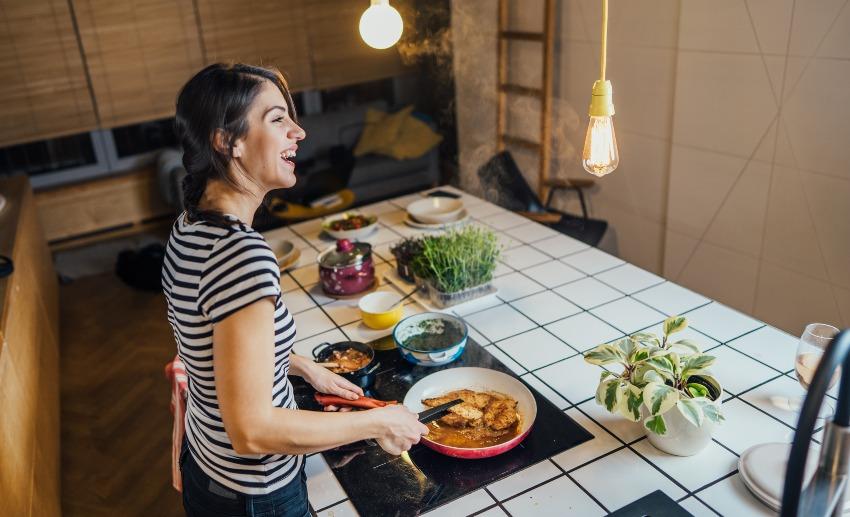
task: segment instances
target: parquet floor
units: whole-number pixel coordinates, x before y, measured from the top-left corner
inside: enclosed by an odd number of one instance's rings
[[[79,279],[60,288],[61,336],[61,404],[62,492],[63,515],[70,517],[130,516],[150,516],[163,517],[183,515],[179,494],[171,487],[170,464],[171,416],[169,406],[170,388],[163,374],[163,366],[175,354],[175,346],[165,314],[165,301],[162,294],[137,291],[125,285],[112,273]]]

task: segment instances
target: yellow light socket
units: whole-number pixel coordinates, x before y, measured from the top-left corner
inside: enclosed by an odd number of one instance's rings
[[[589,110],[589,116],[611,116],[615,114],[614,105],[612,99],[613,94],[610,80],[596,80],[593,85],[591,102]]]

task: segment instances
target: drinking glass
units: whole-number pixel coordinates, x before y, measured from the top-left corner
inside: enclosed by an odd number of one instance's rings
[[[798,343],[795,361],[795,374],[802,387],[807,390],[812,380],[818,365],[825,350],[839,332],[837,328],[831,325],[822,323],[813,323],[807,325]],[[823,418],[830,416],[833,409],[826,399],[819,416]],[[836,384],[840,376],[840,367],[834,373],[829,383],[830,390]]]

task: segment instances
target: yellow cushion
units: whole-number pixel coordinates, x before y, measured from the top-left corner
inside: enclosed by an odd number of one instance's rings
[[[413,106],[409,106],[393,114],[388,114],[384,112],[370,108],[367,111],[365,119],[365,125],[354,151],[354,156],[361,156],[373,152],[391,145],[397,138],[402,125],[413,109]]]
[[[404,120],[398,135],[394,142],[387,146],[381,146],[376,152],[390,156],[400,160],[417,158],[423,155],[441,142],[442,136],[433,131],[426,123],[409,114]]]

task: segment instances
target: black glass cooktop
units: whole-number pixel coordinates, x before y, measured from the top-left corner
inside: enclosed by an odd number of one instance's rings
[[[535,423],[529,436],[511,451],[491,458],[474,460],[458,459],[442,455],[422,445],[416,445],[405,455],[398,457],[387,454],[380,447],[360,442],[324,452],[324,457],[358,512],[363,516],[405,516],[423,513],[593,438],[594,437],[526,383],[536,399],[538,411]],[[411,385],[427,375],[443,369],[465,366],[485,367],[515,375],[499,361],[470,339],[461,357],[449,365],[438,367],[421,367],[407,363],[393,347],[392,337],[388,337],[370,343],[376,351],[381,364],[372,387],[367,392],[368,396],[385,400],[402,400]],[[295,396],[300,408],[320,409],[313,397],[314,389],[295,378]]]

